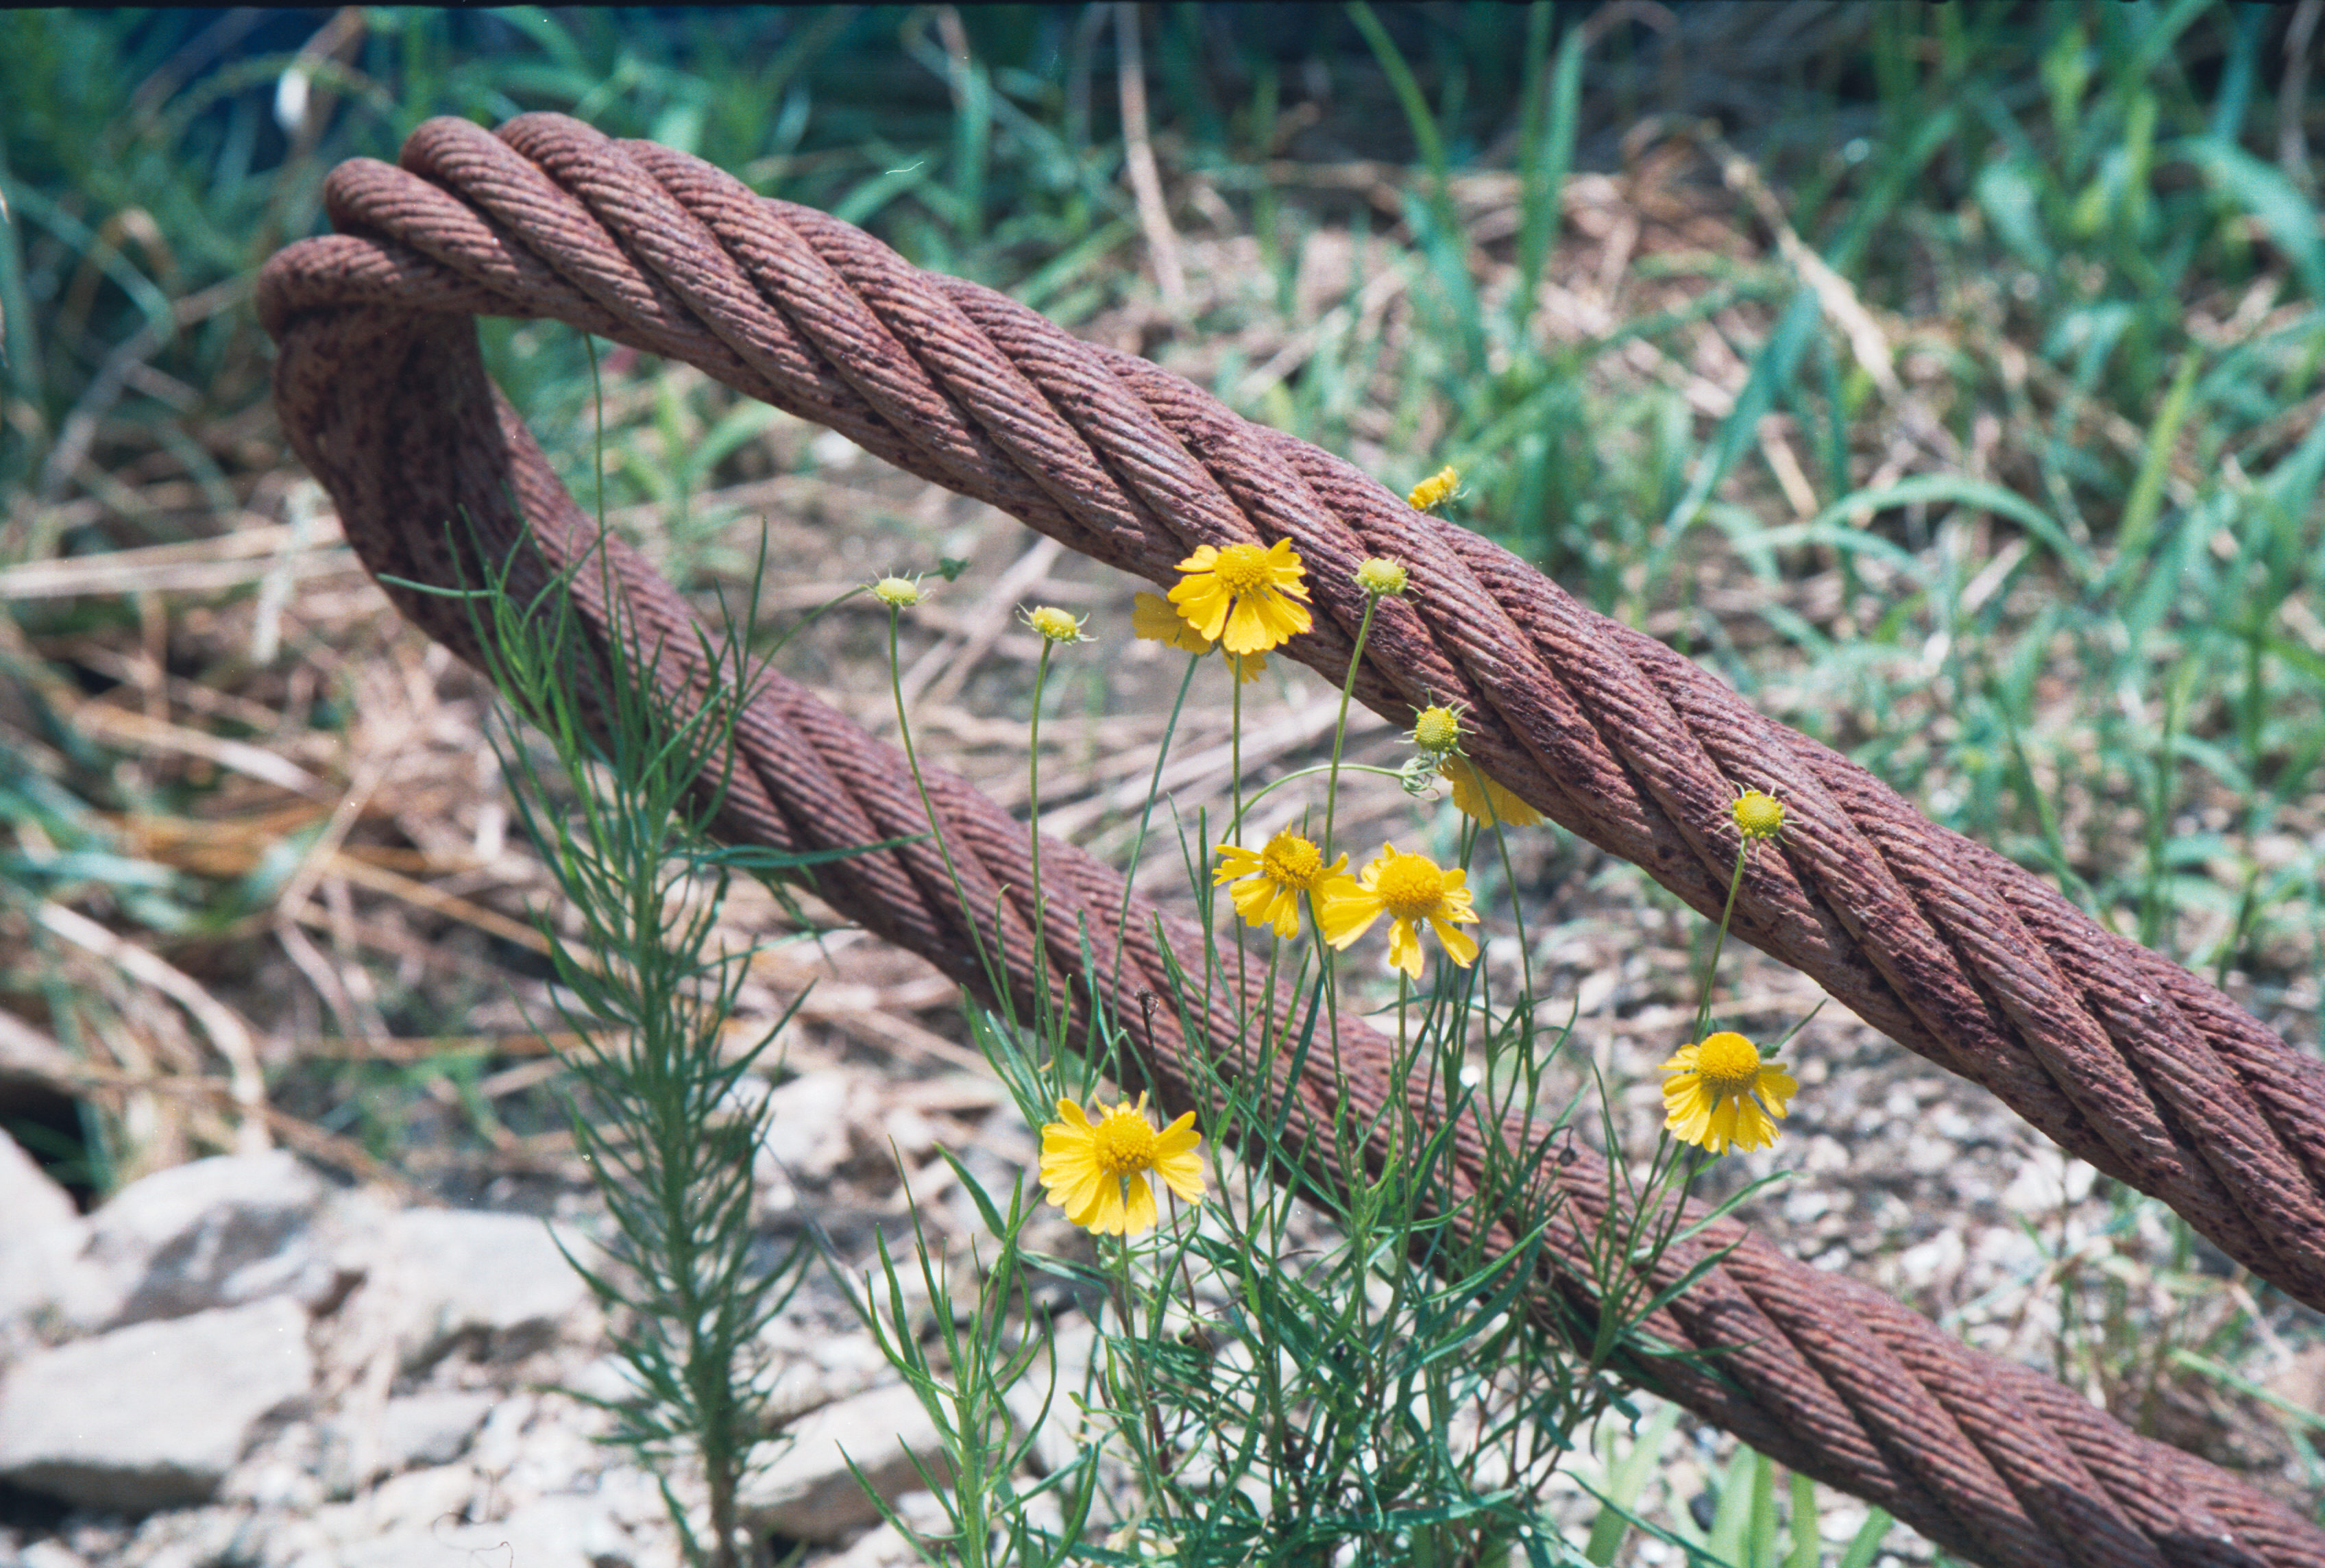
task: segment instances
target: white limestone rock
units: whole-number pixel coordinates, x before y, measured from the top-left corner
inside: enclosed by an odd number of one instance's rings
[[[325,1457],[320,1467],[324,1486],[330,1495],[345,1497],[383,1477],[416,1468],[449,1464],[462,1454],[500,1397],[486,1391],[443,1390],[388,1399],[373,1408],[345,1409],[326,1428]]]
[[[218,1568],[221,1564],[247,1564],[262,1535],[259,1515],[243,1506],[213,1506],[160,1512],[147,1518],[109,1560],[108,1568]]]
[[[464,1342],[488,1358],[515,1358],[545,1347],[560,1337],[586,1337],[595,1332],[596,1310],[586,1284],[568,1261],[546,1222],[522,1214],[446,1210],[411,1210],[397,1216],[395,1243],[386,1262],[395,1276],[382,1286],[397,1293],[402,1362],[409,1370],[427,1367]],[[593,1260],[595,1250],[568,1232],[564,1240],[586,1261]]]
[[[912,1568],[922,1561],[922,1554],[903,1529],[885,1521],[840,1553],[826,1560],[820,1568]],[[950,1521],[938,1498],[931,1492],[922,1490],[904,1493],[893,1504],[907,1529],[924,1536],[940,1536],[951,1530]]]
[[[665,1531],[634,1526],[622,1499],[588,1490],[537,1498],[497,1517],[469,1517],[487,1499],[477,1492],[474,1472],[457,1467],[409,1472],[366,1499],[329,1508],[277,1533],[260,1555],[265,1568],[473,1568],[477,1562],[514,1562],[526,1568],[678,1568],[674,1543]]]
[[[53,1538],[44,1538],[31,1542],[5,1559],[15,1568],[88,1568],[88,1559]],[[5,1540],[0,1540],[0,1545],[5,1545]]]
[[[0,1386],[0,1480],[86,1507],[134,1515],[210,1500],[267,1418],[307,1397],[315,1368],[307,1340],[308,1315],[294,1301],[274,1296],[254,1304],[134,1325],[28,1356],[12,1368]]]
[[[456,1464],[413,1471],[392,1478],[372,1491],[347,1503],[322,1507],[307,1515],[285,1519],[266,1536],[256,1556],[263,1568],[334,1568],[358,1562],[389,1563],[399,1559],[364,1557],[369,1547],[390,1542],[400,1542],[412,1555],[400,1560],[419,1564],[442,1559],[428,1556],[432,1532],[465,1523],[480,1490],[480,1477],[467,1464]]]
[[[791,1427],[791,1446],[746,1481],[737,1503],[749,1524],[799,1540],[831,1543],[879,1518],[878,1511],[849,1468],[850,1459],[881,1496],[891,1500],[929,1485],[912,1461],[915,1454],[934,1480],[949,1477],[937,1430],[916,1395],[904,1385],[893,1385],[818,1408]]]
[[[69,1291],[88,1239],[86,1222],[77,1216],[32,1227],[0,1237],[0,1371],[19,1357],[70,1333],[59,1305]]]
[[[0,1131],[0,1370],[66,1330],[57,1320],[56,1303],[67,1287],[67,1278],[87,1241],[87,1228],[70,1198],[12,1138]]]
[[[88,1218],[86,1241],[56,1302],[64,1320],[79,1333],[99,1332],[287,1296],[312,1307],[329,1296],[337,1275],[314,1227],[330,1194],[327,1185],[286,1151],[261,1155],[217,1157],[163,1170],[125,1187]]]
[[[71,1198],[11,1136],[0,1130],[0,1241],[42,1228],[71,1222],[79,1217]]]

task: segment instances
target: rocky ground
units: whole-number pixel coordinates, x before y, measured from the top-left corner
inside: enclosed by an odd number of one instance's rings
[[[331,1568],[500,1560],[534,1568],[653,1568],[679,1560],[656,1480],[597,1441],[605,1419],[587,1400],[622,1391],[603,1324],[561,1248],[588,1259],[597,1211],[583,1187],[535,1185],[524,1211],[424,1206],[327,1178],[283,1150],[199,1159],[145,1176],[86,1216],[14,1143],[0,1141],[0,1560],[36,1568]],[[1783,1142],[1722,1175],[1790,1174],[1749,1213],[1802,1257],[1882,1282],[1988,1348],[2059,1367],[2126,1415],[2144,1398],[2170,1434],[2301,1495],[2282,1433],[2255,1407],[2185,1377],[2082,1353],[2111,1321],[2089,1277],[2129,1280],[2178,1310],[2183,1344],[2204,1343],[2203,1321],[2250,1297],[2200,1254],[2180,1273],[2159,1211],[2108,1195],[1992,1102],[1829,1012],[1795,1043],[1803,1091]],[[762,1222],[773,1239],[817,1220],[851,1266],[867,1259],[875,1231],[901,1238],[913,1212],[938,1243],[979,1228],[935,1148],[964,1149],[981,1181],[1005,1183],[1033,1158],[1034,1139],[993,1079],[956,1059],[830,1043],[809,1031],[773,1080],[774,1136],[761,1168]],[[935,1517],[906,1451],[933,1449],[928,1419],[857,1324],[830,1272],[818,1270],[770,1335],[791,1443],[750,1490],[751,1519],[804,1561],[867,1568],[912,1557],[845,1466],[842,1447],[909,1519]],[[1550,989],[1572,982],[1577,1065],[1587,1049],[1618,1088],[1618,1119],[1652,1131],[1654,1079],[1644,1068],[1677,1024],[1668,967],[1686,957],[1677,916],[1663,940],[1651,924],[1629,960],[1611,959],[1553,919],[1536,937]],[[1668,1517],[1707,1496],[1726,1450],[1717,1436],[1681,1426],[1644,1503]],[[2263,1366],[2271,1393],[2313,1408],[2322,1370],[2313,1326],[2276,1314],[2280,1354]],[[1812,1001],[1786,970],[1754,960],[1738,971],[1737,1014],[1797,1017]],[[1556,880],[1570,899],[1636,896],[1614,867],[1575,864]],[[1845,1540],[1862,1510],[1828,1495],[1824,1529]],[[1088,1346],[1090,1325],[1069,1305],[1058,1320],[1061,1344]],[[880,955],[885,995],[912,994],[904,960]],[[1077,1233],[1046,1215],[1038,1244],[1067,1250]],[[2144,1295],[2115,1307],[2123,1324],[2158,1310]],[[1927,1550],[1898,1531],[1892,1559],[1926,1562]],[[1568,1490],[1560,1506],[1585,1528],[1589,1499]],[[1649,1542],[1628,1560],[1666,1560]]]

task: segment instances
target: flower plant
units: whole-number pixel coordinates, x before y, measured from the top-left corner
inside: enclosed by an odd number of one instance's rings
[[[918,1267],[935,1314],[982,1352],[948,1374],[915,1346],[921,1333],[885,1246],[857,1302],[945,1434],[947,1528],[919,1538],[931,1561],[1252,1563],[1482,1562],[1513,1551],[1556,1562],[1541,1499],[1580,1428],[1626,1401],[1620,1367],[1644,1353],[1647,1264],[1673,1238],[1680,1198],[1712,1156],[1774,1145],[1796,1083],[1737,1032],[1708,1028],[1714,942],[1697,1028],[1669,1061],[1660,1149],[1593,1232],[1596,1307],[1562,1324],[1529,1316],[1518,1293],[1561,1202],[1554,1186],[1529,1178],[1575,1110],[1542,1102],[1542,1070],[1567,1034],[1540,1022],[1516,906],[1506,835],[1541,827],[1542,813],[1468,755],[1468,717],[1459,702],[1418,710],[1405,768],[1364,767],[1415,790],[1425,835],[1450,857],[1387,843],[1353,875],[1333,836],[1349,698],[1379,604],[1426,587],[1403,562],[1375,557],[1351,573],[1364,604],[1328,765],[1292,771],[1247,796],[1240,768],[1244,691],[1264,657],[1312,631],[1306,563],[1291,540],[1197,548],[1165,594],[1135,595],[1132,632],[1188,655],[1180,701],[1213,652],[1231,661],[1232,815],[1216,834],[1199,817],[1185,844],[1209,937],[1200,952],[1172,952],[1177,994],[1141,1001],[1192,1019],[1209,997],[1229,997],[1264,1070],[1228,1076],[1198,1058],[1190,1102],[1160,1126],[1129,1043],[1140,1025],[1096,993],[1078,1034],[1045,968],[1032,1016],[1020,1016],[996,968],[997,1010],[971,1008],[972,1032],[1041,1140],[1033,1183],[1095,1249],[1094,1260],[1032,1250],[1025,1228],[1039,1211],[1024,1176],[1005,1196],[952,1162],[996,1252],[973,1300],[958,1299],[923,1242]],[[1455,1179],[1441,1128],[1405,1096],[1369,1108],[1344,1088],[1329,1137],[1346,1186],[1266,1173],[1311,1170],[1265,1085],[1336,1062],[1339,1026],[1394,976],[1395,1081],[1490,1133],[1486,1184],[1517,1248],[1488,1251],[1461,1213],[1437,1212]],[[1042,1368],[1042,1408],[1070,1435],[1071,1462],[1028,1485],[983,1418]],[[1102,1304],[1094,1352],[1080,1373],[1046,1325],[1023,1317],[1028,1268],[1079,1278]],[[1105,628],[1046,606],[1024,616],[1042,638],[1028,739],[1034,920],[1041,924],[1039,724],[1052,662]],[[1308,792],[1307,815],[1252,848],[1241,837],[1251,807],[1278,789]],[[1783,807],[1753,791],[1729,813],[1744,854],[1773,844]],[[895,716],[919,775],[894,650],[909,600],[874,589],[888,613]],[[1486,962],[1485,936],[1513,937],[1514,987]],[[1415,490],[1415,507],[1441,504],[1459,482],[1449,469]],[[1331,1222],[1327,1239],[1304,1243],[1309,1205]],[[1473,887],[1472,859],[1488,849],[1499,876]],[[1174,705],[1153,768],[1159,782],[1180,708]],[[1220,888],[1234,918],[1209,919]],[[1102,933],[1074,934],[1087,955]]]

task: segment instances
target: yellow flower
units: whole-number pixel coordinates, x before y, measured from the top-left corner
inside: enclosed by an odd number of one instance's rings
[[[1440,756],[1450,754],[1459,748],[1462,728],[1459,712],[1452,706],[1434,706],[1417,711],[1415,724],[1407,737],[1422,752]]]
[[[1288,540],[1272,546],[1236,544],[1220,550],[1205,544],[1177,566],[1184,578],[1167,595],[1200,637],[1220,640],[1230,654],[1264,653],[1312,627],[1302,564]]]
[[[1745,1150],[1772,1146],[1781,1133],[1774,1120],[1785,1116],[1790,1100],[1798,1091],[1798,1082],[1778,1064],[1763,1064],[1755,1046],[1740,1033],[1721,1030],[1682,1048],[1657,1069],[1667,1074],[1663,1091],[1667,1114],[1665,1126],[1678,1138],[1718,1156],[1731,1146]]]
[[[1785,808],[1775,798],[1754,789],[1743,789],[1731,807],[1731,816],[1738,830],[1747,842],[1773,840],[1781,834],[1785,820]]]
[[[1414,486],[1408,494],[1408,503],[1416,511],[1427,512],[1451,496],[1459,485],[1459,476],[1457,468],[1449,465]]]
[[[1145,1175],[1155,1173],[1182,1202],[1200,1202],[1205,1191],[1193,1112],[1190,1111],[1158,1132],[1145,1112],[1145,1093],[1135,1101],[1107,1108],[1094,1104],[1096,1121],[1073,1100],[1058,1101],[1060,1121],[1043,1126],[1039,1176],[1053,1204],[1064,1210],[1070,1222],[1098,1234],[1137,1235],[1158,1223],[1158,1206]]]
[[[1468,966],[1479,952],[1476,941],[1456,926],[1478,921],[1463,870],[1440,868],[1425,855],[1398,853],[1392,844],[1385,844],[1381,855],[1366,866],[1359,879],[1340,875],[1329,879],[1317,894],[1320,924],[1326,940],[1336,949],[1347,948],[1385,912],[1394,918],[1390,950],[1391,964],[1418,980],[1423,964],[1418,926],[1427,920],[1458,965]]]
[[[1544,821],[1541,814],[1519,797],[1484,774],[1468,758],[1449,754],[1440,765],[1440,774],[1451,783],[1451,801],[1459,810],[1476,820],[1490,825],[1496,822],[1505,826],[1533,826]]]
[[[1082,632],[1083,620],[1059,607],[1046,605],[1036,607],[1024,613],[1022,619],[1026,625],[1054,645],[1090,641]]]
[[[1134,595],[1133,632],[1138,639],[1157,641],[1199,655],[1212,650],[1217,642],[1200,634],[1163,596],[1142,592]],[[1246,683],[1258,679],[1266,664],[1264,654],[1227,654],[1224,656],[1240,681]]]
[[[1370,558],[1360,563],[1354,575],[1356,583],[1368,594],[1377,597],[1401,596],[1407,589],[1409,579],[1407,568],[1402,562],[1387,558]]]
[[[1348,862],[1345,854],[1325,866],[1320,849],[1312,842],[1286,829],[1274,834],[1262,852],[1227,844],[1218,845],[1214,885],[1235,882],[1230,896],[1238,913],[1254,927],[1272,923],[1278,936],[1288,939],[1298,934],[1298,898],[1302,892],[1314,895],[1326,880],[1339,875]]]
[[[901,609],[916,605],[924,596],[918,579],[891,575],[885,576],[871,586],[870,591],[874,597],[893,608]]]

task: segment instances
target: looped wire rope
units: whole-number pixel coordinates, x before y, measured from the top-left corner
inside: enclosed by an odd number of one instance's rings
[[[918,269],[827,214],[764,198],[691,156],[537,114],[490,132],[449,118],[420,126],[397,168],[357,159],[333,171],[326,198],[338,234],[286,247],[260,280],[285,432],[338,504],[346,531],[375,576],[457,586],[523,543],[514,593],[536,592],[562,572],[601,664],[616,601],[663,641],[660,676],[674,703],[695,701],[709,678],[684,602],[633,552],[597,535],[482,371],[468,316],[548,318],[699,367],[743,392],[834,428],[893,465],[996,505],[1080,551],[1162,584],[1191,547],[1292,539],[1310,565],[1317,629],[1282,650],[1338,680],[1364,607],[1352,569],[1375,554],[1410,565],[1413,596],[1381,603],[1356,694],[1392,719],[1432,701],[1468,704],[1473,755],[1490,775],[1587,840],[1634,862],[1711,918],[1736,857],[1729,779],[1751,781],[1784,799],[1790,824],[1779,853],[1751,856],[1731,927],[1924,1056],[1990,1089],[2061,1146],[2172,1205],[2222,1249],[2301,1301],[2325,1307],[2325,1073],[2187,971],[2106,931],[2005,858],[1930,824],[1862,768],[1755,712],[1690,660],[1582,606],[1512,554],[1408,506],[1347,462],[1236,416],[1199,389],[1137,358],[1083,343],[991,290]],[[1965,1348],[1878,1292],[1806,1268],[1728,1223],[1671,1251],[1657,1277],[1673,1281],[1709,1248],[1736,1248],[1653,1325],[1674,1343],[1718,1350],[1709,1367],[1656,1361],[1648,1381],[1787,1464],[1876,1502],[1950,1549],[1989,1563],[2325,1563],[2325,1535],[2220,1471],[2132,1434],[2046,1378]],[[845,847],[926,830],[901,758],[796,685],[771,675],[743,715],[723,836],[782,848]],[[1341,1183],[1328,1133],[1338,1102],[1360,1112],[1402,1092],[1426,1122],[1445,1115],[1420,1086],[1391,1082],[1389,1044],[1357,1022],[1338,1032],[1345,1084],[1247,1056],[1224,995],[1187,1035],[1160,1009],[1141,1056],[1165,1106],[1198,1103],[1198,1055],[1229,1073],[1269,1072],[1316,1172]],[[1082,977],[1077,930],[1115,931],[1122,879],[1068,844],[1043,843],[1046,958],[1128,1014],[1141,992],[1171,995],[1161,941],[1200,951],[1200,933],[1133,901],[1121,964]],[[965,919],[936,851],[925,843],[823,867],[818,883],[837,909],[982,991]],[[1010,992],[1030,999],[1034,968],[1024,827],[955,776],[930,778],[973,909],[996,911]],[[1538,1310],[1575,1299],[1609,1187],[1597,1159],[1571,1146],[1540,1163],[1534,1180],[1558,1196]],[[383,584],[406,616],[475,663],[473,631],[459,603]],[[1496,1129],[1455,1127],[1472,1194],[1487,1181]],[[453,558],[452,519],[475,530],[474,558]]]

